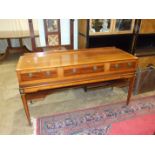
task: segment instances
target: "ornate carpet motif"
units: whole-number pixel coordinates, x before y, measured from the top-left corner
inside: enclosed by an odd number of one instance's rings
[[[110,105],[94,107],[92,108],[81,110],[65,113],[55,115],[51,116],[43,117],[37,119],[37,124],[36,128],[37,130],[37,134],[42,135],[77,135],[75,134],[82,135],[103,135],[108,134],[109,129],[111,128],[111,124],[115,122],[116,122],[129,119],[139,115],[153,113],[155,112],[155,96],[147,96],[149,97],[145,97],[132,100],[128,106],[127,106],[125,102],[113,103]]]

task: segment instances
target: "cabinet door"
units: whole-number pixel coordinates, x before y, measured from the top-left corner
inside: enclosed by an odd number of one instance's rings
[[[134,21],[136,20],[130,19],[115,19],[114,22],[113,32],[117,34],[118,33],[132,33],[133,31],[134,25]]]
[[[111,34],[112,32],[112,30],[113,20],[109,19],[90,19],[89,26],[89,35],[98,35]]]
[[[142,19],[141,22],[140,29],[140,33],[155,33],[155,19]]]

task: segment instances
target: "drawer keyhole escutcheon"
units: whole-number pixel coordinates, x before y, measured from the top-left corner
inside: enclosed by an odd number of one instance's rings
[[[28,77],[31,78],[32,78],[33,74],[32,73],[28,73]]]

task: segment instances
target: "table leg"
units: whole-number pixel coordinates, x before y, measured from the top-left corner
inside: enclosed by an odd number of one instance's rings
[[[31,125],[31,122],[29,109],[26,97],[25,93],[21,93],[21,96],[24,108],[25,112],[28,122],[29,125]]]
[[[127,106],[129,104],[131,96],[133,90],[135,78],[135,76],[134,76],[130,78],[129,81],[128,95],[127,100]]]

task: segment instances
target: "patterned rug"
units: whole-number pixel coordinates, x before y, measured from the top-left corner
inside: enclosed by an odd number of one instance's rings
[[[130,104],[127,106],[125,101],[123,102],[111,103],[113,104],[107,105],[94,107],[92,108],[75,111],[64,113],[59,114],[50,116],[42,117],[36,119],[36,127],[35,133],[39,135],[103,135],[110,134],[110,131],[115,123],[131,119],[148,114],[155,114],[155,95],[151,96],[143,97],[131,100]]]

